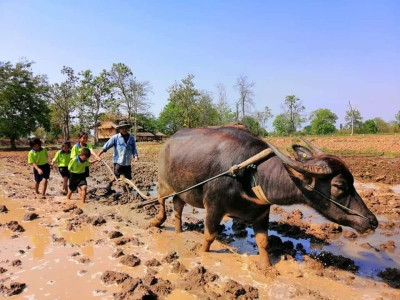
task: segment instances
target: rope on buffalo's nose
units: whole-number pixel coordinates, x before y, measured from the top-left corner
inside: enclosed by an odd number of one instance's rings
[[[309,184],[305,185],[313,191],[314,191],[322,197],[340,207],[345,210],[349,212],[365,219],[369,221],[370,221],[370,219],[359,213],[341,204],[329,197],[324,194],[310,185]]]

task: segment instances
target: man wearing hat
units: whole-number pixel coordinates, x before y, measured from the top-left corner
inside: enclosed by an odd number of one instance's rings
[[[112,136],[103,147],[99,154],[99,156],[111,148],[114,147],[113,161],[114,165],[114,174],[118,179],[122,174],[128,179],[132,179],[131,160],[134,159],[134,162],[136,162],[138,158],[138,154],[135,139],[133,135],[129,134],[128,129],[132,127],[132,126],[128,121],[124,120],[125,121],[120,121],[116,128],[119,130],[119,133]],[[113,180],[108,184],[107,189],[111,189],[112,184],[114,180]]]

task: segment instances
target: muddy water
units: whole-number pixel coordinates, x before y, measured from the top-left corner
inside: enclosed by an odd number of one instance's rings
[[[112,266],[111,255],[113,251],[112,247],[99,247],[87,241],[95,238],[99,233],[85,227],[75,232],[68,232],[63,230],[58,220],[50,217],[44,217],[31,221],[23,221],[23,215],[27,212],[20,201],[1,198],[0,203],[7,206],[9,213],[0,215],[0,223],[5,223],[12,220],[17,221],[26,230],[18,238],[10,239],[11,231],[4,227],[0,227],[1,259],[1,265],[8,270],[7,274],[14,281],[26,283],[27,287],[23,295],[29,299],[88,299],[94,296],[100,296],[104,299],[113,299],[109,289],[105,295],[104,288],[98,279],[103,272],[105,266]],[[51,241],[51,234],[65,238],[66,246]],[[11,266],[11,262],[17,259],[21,260],[22,265],[18,267]],[[91,260],[86,263],[81,263],[77,260],[83,257]],[[80,252],[81,256],[71,257],[73,252]],[[37,211],[40,216],[44,215]],[[16,296],[9,299],[19,298]]]

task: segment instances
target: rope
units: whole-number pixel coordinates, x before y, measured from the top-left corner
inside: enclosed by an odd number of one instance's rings
[[[203,181],[187,188],[178,192],[175,192],[165,196],[159,197],[157,197],[157,196],[150,199],[149,200],[136,205],[135,207],[138,208],[155,203],[157,203],[160,199],[164,199],[178,195],[191,190],[208,182],[223,176],[232,172],[229,170],[214,176]]]
[[[314,191],[321,196],[327,200],[328,200],[336,205],[349,212],[363,218],[367,220],[369,220],[370,219],[361,214],[341,204],[329,197],[325,195],[321,192],[318,190],[314,188],[310,185],[307,185],[310,189]]]

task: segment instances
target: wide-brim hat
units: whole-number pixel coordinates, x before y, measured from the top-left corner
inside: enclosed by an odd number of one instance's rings
[[[130,128],[133,126],[126,120],[122,120],[124,121],[120,121],[118,125],[117,124],[116,129],[119,129],[125,127]]]

